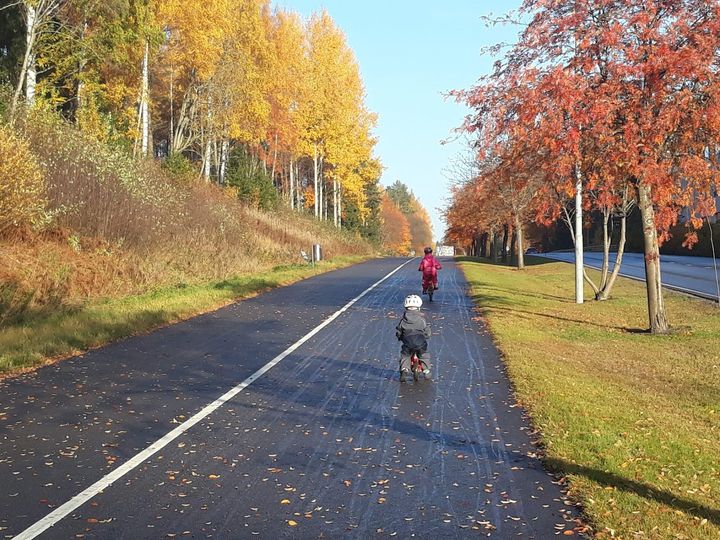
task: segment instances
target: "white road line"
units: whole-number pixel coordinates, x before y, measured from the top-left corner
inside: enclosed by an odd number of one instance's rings
[[[174,440],[215,411],[238,394],[327,326],[358,301],[413,260],[409,259],[350,301],[303,337],[232,389],[202,409],[200,411],[110,473],[93,484],[46,516],[42,518],[16,536],[14,540],[28,540],[33,539],[66,517],[72,512],[111,485],[116,481],[143,463]]]

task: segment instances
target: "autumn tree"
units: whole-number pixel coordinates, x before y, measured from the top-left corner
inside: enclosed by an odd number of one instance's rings
[[[433,239],[431,220],[427,211],[409,188],[402,182],[397,180],[386,189],[386,194],[403,214],[408,222],[410,229],[411,247],[416,253],[420,253],[424,248],[432,245]]]
[[[38,98],[93,137],[132,151],[137,158],[156,156],[167,160],[168,170],[193,168],[199,178],[231,187],[238,196],[255,204],[256,186],[261,186],[262,200],[275,201],[267,189],[278,191],[293,210],[304,211],[309,201],[317,218],[331,221],[338,227],[350,225],[364,234],[376,234],[380,210],[378,183],[383,167],[374,154],[376,115],[366,108],[365,92],[357,62],[343,34],[327,12],[316,13],[306,21],[290,11],[271,10],[269,0],[223,0],[203,3],[196,0],[16,0],[0,11],[0,29],[12,27],[13,31],[0,37],[0,78],[16,86],[9,108],[16,109],[24,88],[28,102]],[[35,77],[35,67],[40,68],[41,77]],[[234,171],[229,179],[231,155]]]
[[[399,255],[406,255],[410,252],[411,244],[410,227],[405,216],[386,192],[383,196],[381,209],[382,231],[381,239],[383,247],[389,251]]]
[[[683,207],[689,209],[691,225],[700,225],[702,218],[716,211],[712,188],[717,182],[715,144],[718,134],[718,62],[720,5],[693,0],[673,2],[635,0],[602,2],[525,0],[522,9],[530,21],[516,46],[490,77],[464,98],[479,111],[471,125],[499,140],[513,140],[538,156],[545,175],[545,194],[575,195],[575,223],[581,224],[580,212],[589,203],[608,215],[613,207],[625,214],[634,197],[643,219],[649,324],[652,333],[663,333],[669,329],[663,305],[658,251]],[[535,93],[528,110],[538,106],[527,125],[532,128],[520,136],[505,123],[514,123],[518,113],[496,97],[505,96],[513,81],[522,83]],[[591,203],[580,201],[581,190],[593,192]],[[487,144],[488,136],[481,137],[480,144]],[[695,237],[690,233],[687,240],[691,244]],[[549,210],[539,207],[539,215]]]

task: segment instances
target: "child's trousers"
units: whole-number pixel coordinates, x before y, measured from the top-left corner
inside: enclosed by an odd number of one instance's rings
[[[411,368],[411,357],[414,350],[410,349],[403,345],[401,350],[400,365],[400,371],[410,372]],[[421,359],[426,368],[429,369],[431,368],[426,351],[426,349],[416,349],[414,352],[416,353],[419,359]]]

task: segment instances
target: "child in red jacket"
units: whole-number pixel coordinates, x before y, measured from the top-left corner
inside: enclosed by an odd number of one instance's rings
[[[422,282],[423,294],[426,294],[432,286],[436,291],[438,288],[438,276],[437,271],[442,268],[442,267],[432,254],[432,248],[426,247],[424,250],[425,255],[420,264],[419,269],[422,273]]]

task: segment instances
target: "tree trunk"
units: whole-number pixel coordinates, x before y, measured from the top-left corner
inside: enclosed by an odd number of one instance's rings
[[[29,33],[26,37],[26,46],[30,55],[26,70],[25,86],[25,100],[28,105],[32,105],[34,102],[37,75],[35,62],[36,62],[34,47],[37,19],[37,13],[35,9],[26,3],[27,9],[27,28],[33,28],[32,37]]]
[[[319,210],[319,182],[318,184],[319,170],[317,143],[314,146],[313,164],[314,194],[315,194],[314,201],[314,214],[317,219],[320,215]]]
[[[211,174],[211,166],[212,158],[211,160],[212,150],[212,141],[210,137],[207,137],[204,146],[202,161],[202,175],[205,180],[209,182]]]
[[[342,229],[342,185],[338,183],[338,228]]]
[[[227,139],[223,139],[221,145],[220,156],[220,160],[218,174],[218,183],[224,186],[227,172],[227,165],[229,154],[229,142]]]
[[[502,246],[502,250],[500,258],[502,262],[507,262],[507,251],[509,232],[509,228],[507,224],[504,224],[503,227]]]
[[[169,98],[169,125],[168,148],[168,153],[169,155],[172,151],[174,144],[173,138],[174,138],[174,72],[171,64],[170,75]]]
[[[271,170],[271,177],[273,182],[275,182],[275,178],[276,166],[278,150],[278,135],[276,131],[275,136],[275,141],[273,154],[273,158]]]
[[[296,193],[296,204],[297,208],[302,210],[304,206],[304,200],[302,192],[302,184],[300,174],[299,164],[296,160],[295,165],[295,172],[294,177],[295,175]]]
[[[600,289],[603,290],[607,283],[609,268],[609,255],[611,244],[611,240],[609,232],[609,223],[611,215],[611,211],[608,209],[603,209],[603,257],[601,270]]]
[[[289,170],[289,177],[290,187],[289,185],[290,205],[291,209],[295,209],[295,195],[294,188],[295,190],[294,183],[295,182],[294,175],[294,166],[292,157],[290,157]]]
[[[510,265],[514,265],[516,262],[516,252],[517,236],[515,232],[515,227],[513,226],[509,232],[510,238],[509,261]]]
[[[488,236],[490,236],[486,233],[482,233],[481,237],[480,238],[480,257],[484,258],[487,257],[487,250]]]
[[[333,177],[333,214],[334,224],[337,228],[338,224],[338,218],[337,211],[338,207],[337,186],[337,180]]]
[[[324,181],[323,158],[322,154],[319,159],[319,165],[320,169],[319,174],[319,189],[320,195],[319,199],[320,209],[320,218],[326,220],[327,218],[327,206],[325,196],[326,198],[326,187]]]
[[[150,126],[149,112],[149,42],[146,40],[142,66],[142,81],[140,110],[141,120],[141,154],[144,158],[148,155],[149,143],[149,124]]]
[[[515,217],[515,229],[517,241],[516,240],[517,252],[517,268],[520,270],[525,268],[524,253],[524,243],[522,226],[518,214]]]
[[[664,306],[661,277],[659,247],[656,229],[651,187],[640,183],[637,187],[639,211],[640,209],[643,229],[644,251],[647,297],[649,325],[651,334],[663,334],[669,332],[669,326]]]
[[[610,296],[612,289],[620,270],[626,242],[626,235],[627,213],[624,211],[621,218],[619,243],[613,269],[604,287],[596,295],[596,300],[602,301],[607,300]]]
[[[582,218],[583,211],[582,204],[582,174],[579,165],[576,165],[575,171],[576,177],[575,212],[575,228],[574,232],[575,248],[575,297],[577,305],[584,303],[584,258],[583,241]]]
[[[35,59],[34,50],[37,33],[37,24],[36,13],[34,8],[26,4],[26,49],[17,84],[12,100],[10,114],[11,119],[14,119],[21,92],[25,87],[27,100],[28,86],[32,86],[32,96],[34,96]],[[31,69],[33,73],[33,82],[29,84],[26,82],[29,80]]]
[[[500,236],[496,230],[492,229],[491,232],[491,242],[490,246],[491,256],[491,262],[495,263],[499,262],[499,252]]]

